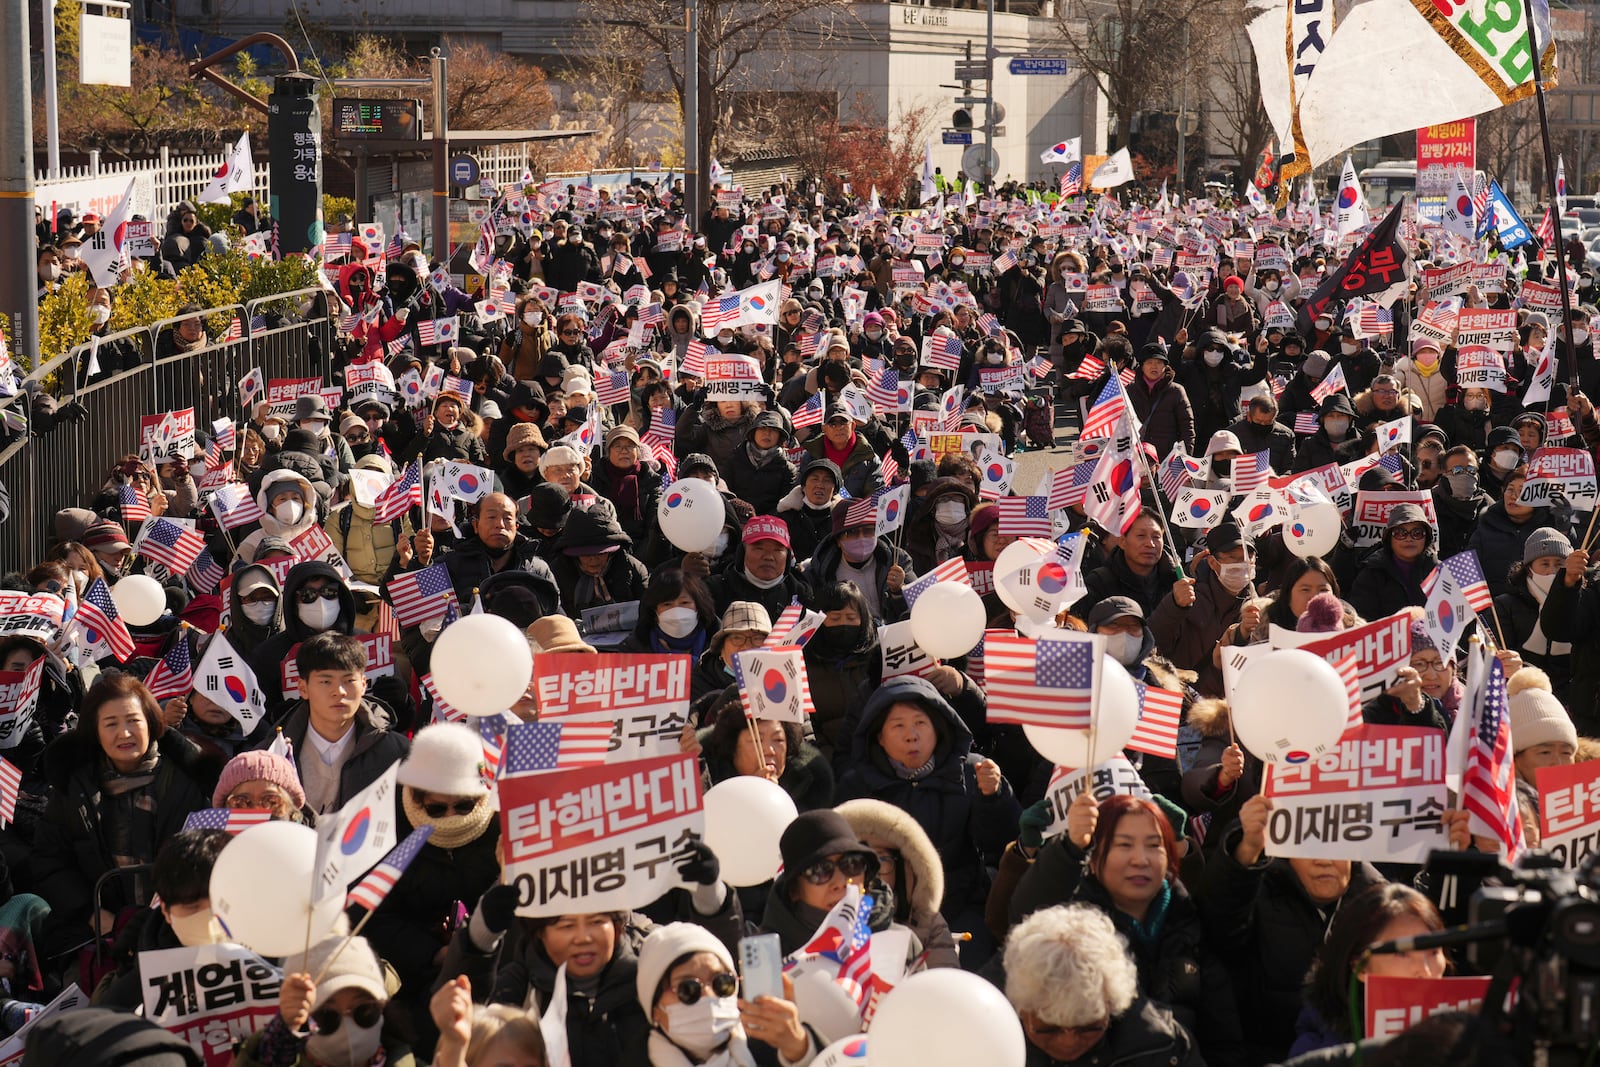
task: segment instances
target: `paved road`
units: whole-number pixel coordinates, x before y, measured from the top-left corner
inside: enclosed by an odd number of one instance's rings
[[[1071,442],[1077,437],[1077,419],[1075,413],[1069,420],[1065,406],[1058,405],[1056,416],[1056,447],[1045,450],[1030,449],[1015,456],[1016,471],[1013,483],[1015,492],[1024,495],[1034,493],[1044,473],[1065,467],[1069,464]]]

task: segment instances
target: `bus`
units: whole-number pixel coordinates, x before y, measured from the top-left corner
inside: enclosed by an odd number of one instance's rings
[[[1358,176],[1365,193],[1367,202],[1376,217],[1378,207],[1384,208],[1400,202],[1404,196],[1416,193],[1416,168],[1415,161],[1386,161],[1360,171]]]

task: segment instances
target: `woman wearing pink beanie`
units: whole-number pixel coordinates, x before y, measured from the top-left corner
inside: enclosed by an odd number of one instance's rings
[[[264,750],[242,752],[228,762],[220,776],[212,798],[213,807],[264,809],[271,811],[273,820],[309,822],[304,810],[306,797],[293,764],[286,757]]]

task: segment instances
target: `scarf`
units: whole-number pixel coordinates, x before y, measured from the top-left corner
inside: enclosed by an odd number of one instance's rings
[[[488,802],[482,802],[471,812],[465,815],[448,815],[438,818],[430,817],[414,799],[412,789],[402,788],[401,793],[403,808],[408,820],[415,829],[424,826],[433,826],[433,832],[426,843],[446,850],[463,846],[479,838],[497,814]]]
[[[702,1067],[755,1067],[755,1061],[741,1027],[735,1027],[733,1035],[724,1047],[714,1052],[704,1061],[696,1061],[688,1053],[671,1042],[664,1032],[653,1028],[648,1039],[649,1067],[693,1067],[698,1064]]]
[[[830,440],[824,436],[823,441],[824,455],[843,471],[846,463],[856,446],[856,435],[853,429],[851,435],[846,445],[841,449],[836,449]]]
[[[577,608],[581,609],[611,604],[613,599],[606,585],[604,576],[593,576],[580,572],[575,584],[573,599]]]
[[[937,753],[919,767],[912,768],[892,758],[885,756],[897,777],[903,780],[915,781],[926,777],[933,771]]]
[[[697,659],[703,654],[709,643],[708,636],[703,626],[698,626],[685,638],[676,638],[653,626],[648,635],[650,651],[658,653],[689,653]]]
[[[157,747],[153,743],[134,771],[125,773],[117,770],[104,755],[100,757],[98,778],[102,793],[98,800],[102,838],[114,864],[120,867],[133,866],[150,862],[154,857],[156,846],[155,812],[156,802],[149,789],[154,780],[158,759]]]
[[[1441,362],[1436,360],[1430,365],[1421,363],[1414,359],[1412,361],[1412,368],[1422,379],[1430,378],[1438,372],[1441,366]]]
[[[1160,936],[1172,897],[1171,881],[1164,880],[1160,892],[1150,904],[1143,921],[1133,919],[1129,917],[1132,931],[1136,939],[1145,944],[1154,943]]]
[[[604,463],[612,488],[611,498],[617,509],[619,520],[623,522],[638,521],[641,517],[639,513],[639,483],[637,466],[625,469],[617,467],[607,459]]]

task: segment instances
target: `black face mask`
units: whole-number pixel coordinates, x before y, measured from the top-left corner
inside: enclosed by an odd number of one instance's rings
[[[823,625],[810,640],[819,644],[820,649],[836,654],[852,650],[858,646],[862,638],[864,627],[859,625]]]

